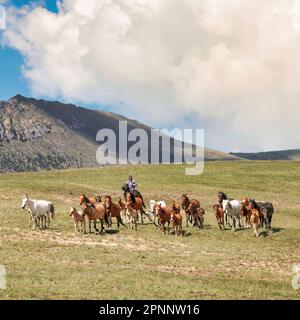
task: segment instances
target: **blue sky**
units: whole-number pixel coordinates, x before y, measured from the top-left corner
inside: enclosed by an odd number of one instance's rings
[[[21,68],[22,70],[23,59],[22,55],[17,51],[10,48],[4,47],[0,47],[0,100],[6,100],[15,95],[20,94],[26,96],[31,96],[30,90],[26,82],[23,78]],[[56,0],[46,0],[41,2],[45,8],[54,12],[57,12],[56,4]],[[32,1],[24,0],[10,0],[7,5],[13,5],[19,7],[30,3]]]

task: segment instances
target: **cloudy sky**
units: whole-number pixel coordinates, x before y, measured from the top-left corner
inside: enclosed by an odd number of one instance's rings
[[[52,1],[1,1],[7,10],[6,30],[1,33],[0,65],[1,79],[7,92],[18,91],[31,96],[77,103],[86,106],[99,106],[137,119],[155,127],[204,128],[206,135],[206,146],[225,151],[253,151],[300,148],[300,0],[74,0]],[[12,69],[10,78],[5,76]],[[6,96],[2,88],[1,95]]]

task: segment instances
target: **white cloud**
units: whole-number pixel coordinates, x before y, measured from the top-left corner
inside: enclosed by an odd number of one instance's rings
[[[59,14],[54,14],[40,7],[19,9],[9,8],[8,27],[3,41],[21,52],[25,58],[24,75],[29,82],[34,95],[55,98],[62,97],[67,100],[114,105],[116,109],[125,108],[122,112],[158,127],[169,125],[192,125],[206,128],[207,145],[224,150],[241,150],[289,148],[300,147],[299,123],[300,83],[300,1],[290,0],[212,0],[208,1],[184,0],[64,0],[60,5]]]

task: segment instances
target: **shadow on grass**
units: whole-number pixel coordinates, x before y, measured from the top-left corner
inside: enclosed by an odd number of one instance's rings
[[[190,232],[185,231],[187,230],[183,230],[182,235],[182,237],[188,237],[192,235],[192,233]],[[175,237],[175,231],[172,231],[167,234],[170,235],[171,235]]]
[[[284,228],[272,228],[270,232],[273,233],[278,233],[285,230]]]
[[[265,230],[261,231],[260,236],[264,237],[264,238],[269,236],[274,233],[278,233],[286,229],[282,228],[273,228],[268,232]]]
[[[103,232],[106,234],[115,234],[119,233],[119,230],[115,229],[107,229]]]

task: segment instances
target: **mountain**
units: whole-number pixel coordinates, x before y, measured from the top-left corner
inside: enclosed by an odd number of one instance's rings
[[[296,149],[292,150],[288,150],[272,151],[267,152],[249,153],[230,153],[230,154],[244,159],[253,160],[287,160],[300,161],[300,149]]]
[[[113,113],[96,110],[92,110],[76,106],[72,104],[64,104],[56,101],[52,102],[43,100],[38,100],[18,95],[6,101],[0,101],[0,172],[11,172],[34,171],[42,169],[61,169],[75,167],[93,167],[98,165],[96,161],[96,151],[99,145],[96,141],[96,135],[98,131],[103,128],[108,128],[113,130],[117,136],[117,150],[119,150],[118,138],[119,121],[128,120],[128,131],[135,129],[144,129],[149,136],[151,129],[150,127],[141,123]],[[209,149],[205,149],[205,156],[206,160],[237,160],[235,156]]]

